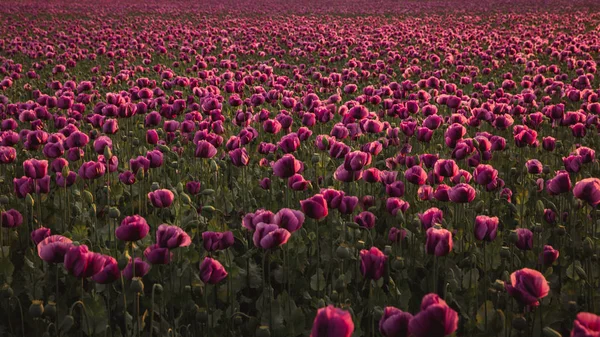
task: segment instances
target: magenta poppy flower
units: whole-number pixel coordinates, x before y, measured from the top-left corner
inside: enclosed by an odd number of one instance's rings
[[[474,169],[473,176],[478,185],[487,185],[491,183],[496,180],[498,175],[498,171],[494,169],[491,165],[481,164]]]
[[[518,249],[522,250],[531,250],[533,247],[533,234],[531,230],[524,228],[519,228],[515,230],[518,239],[515,244]]]
[[[596,178],[586,178],[576,183],[573,189],[573,193],[575,197],[582,200],[586,202],[593,207],[596,207],[600,202],[600,179]]]
[[[410,320],[409,325],[409,336],[418,337],[441,337],[450,335],[456,331],[458,327],[458,320],[459,320],[457,312],[450,308],[445,301],[436,294],[431,293],[424,296],[421,305],[421,311]]]
[[[443,215],[444,215],[443,211],[435,207],[432,207],[427,210],[423,213],[418,213],[418,216],[420,220],[422,226],[424,230],[427,230],[436,224],[441,224],[443,220]]]
[[[169,264],[171,262],[173,254],[168,248],[161,247],[157,244],[154,244],[147,247],[144,251],[144,255],[145,259],[153,265],[165,264]]]
[[[268,210],[260,209],[253,213],[249,213],[245,215],[242,221],[242,225],[247,229],[251,231],[254,231],[259,223],[275,223],[275,214]]]
[[[329,306],[319,309],[313,323],[310,337],[350,337],[354,331],[354,324],[350,313],[344,310],[336,308],[330,304]]]
[[[150,167],[150,160],[149,160],[144,156],[138,156],[138,157],[134,159],[130,159],[129,164],[130,162],[130,169],[135,175],[141,169],[143,169],[146,173]]]
[[[434,170],[435,174],[442,177],[446,177],[450,178],[455,176],[458,172],[459,169],[454,160],[448,159],[449,160],[441,159],[435,162],[434,166]]]
[[[309,188],[310,184],[310,181],[304,179],[304,177],[300,174],[296,174],[294,175],[288,179],[288,183],[287,184],[289,188],[295,191],[303,191]]]
[[[408,330],[409,324],[413,317],[413,315],[407,312],[403,312],[403,311],[394,307],[389,306],[384,309],[383,315],[380,320],[379,325],[379,330],[383,337],[408,337]]]
[[[201,187],[201,183],[198,181],[190,181],[186,183],[185,188],[186,192],[191,195],[196,195],[200,193]]]
[[[478,215],[475,220],[474,231],[474,235],[477,240],[487,241],[490,242],[496,238],[499,221],[498,217],[491,217],[483,215]]]
[[[558,195],[567,192],[571,190],[571,182],[569,174],[565,171],[558,171],[555,177],[550,179],[546,181],[546,191],[551,195]]]
[[[427,230],[426,235],[426,252],[429,254],[439,256],[444,256],[449,254],[453,247],[452,233],[445,229],[439,229],[432,227]]]
[[[194,153],[195,157],[204,158],[212,158],[217,154],[217,150],[215,146],[209,142],[205,140],[201,140],[196,144],[196,148]]]
[[[396,216],[396,215],[399,211],[403,213],[407,212],[406,211],[410,206],[410,204],[404,200],[403,200],[399,198],[388,198],[386,201],[386,209],[391,215]]]
[[[229,152],[229,156],[231,160],[233,165],[239,167],[243,166],[247,166],[249,162],[249,156],[246,149],[244,148],[238,148]]]
[[[122,273],[125,279],[130,280],[136,277],[140,277],[140,278],[144,276],[148,273],[150,269],[150,265],[146,262],[139,258],[132,259],[131,258]],[[133,263],[135,263],[135,275],[134,272],[134,267]]]
[[[98,273],[102,268],[104,266],[105,258],[102,254],[91,252],[86,245],[80,245],[82,246],[71,247],[64,257],[64,263],[65,269],[78,278],[85,278],[90,277]]]
[[[144,218],[138,215],[134,215],[132,216],[128,216],[123,219],[120,226],[115,230],[115,235],[119,240],[128,242],[141,240],[147,235],[150,229],[149,225]]]
[[[361,227],[368,229],[370,229],[374,227],[377,219],[375,215],[372,213],[368,211],[363,211],[356,216],[354,217],[354,221]]]
[[[220,232],[215,232],[207,231],[202,233],[203,246],[205,250],[211,252],[215,251],[224,250],[230,247],[234,244],[234,237],[232,231]]]
[[[256,229],[253,235],[253,241],[255,246],[264,249],[271,249],[279,246],[284,244],[290,239],[291,233],[284,228],[281,228],[275,224],[271,224],[259,223],[256,227]]]
[[[6,146],[0,146],[0,164],[9,164],[15,161],[16,159],[16,149],[12,147]]]
[[[392,227],[389,232],[388,235],[388,239],[391,243],[395,243],[403,241],[406,237],[407,236],[407,232],[404,228],[400,229],[395,227]]]
[[[571,332],[570,337],[595,337],[600,336],[600,316],[587,312],[581,312],[577,314],[577,315],[575,320],[573,324],[573,329]]]
[[[41,179],[47,175],[48,169],[48,161],[46,160],[28,159],[23,162],[23,168],[25,176],[29,178],[36,179]]]
[[[156,242],[160,247],[172,249],[180,247],[185,247],[191,245],[191,239],[187,233],[182,229],[178,226],[162,224],[158,228],[156,232]]]
[[[412,166],[412,167],[406,170],[405,173],[405,179],[409,182],[416,185],[424,185],[427,179],[427,173],[422,167],[418,166]]]
[[[209,257],[206,257],[201,263],[199,268],[200,272],[200,279],[206,284],[217,284],[228,276],[227,272],[220,262],[216,260]]]
[[[328,208],[326,200],[322,194],[317,194],[309,198],[300,201],[302,212],[307,216],[314,219],[319,220],[325,218],[328,214]]]
[[[524,268],[512,273],[510,276],[510,282],[505,285],[507,292],[519,302],[522,304],[535,307],[539,305],[539,300],[548,295],[550,288],[544,276],[539,272],[535,270]]]
[[[152,205],[156,208],[167,208],[171,206],[174,200],[174,193],[169,190],[165,189],[159,189],[148,193],[148,198]]]
[[[405,192],[405,186],[403,182],[401,181],[395,181],[386,185],[385,189],[387,194],[391,197],[400,197],[404,196]]]
[[[539,160],[535,159],[529,159],[525,164],[528,173],[531,174],[538,174],[542,173],[543,167],[542,163]]]
[[[293,233],[301,228],[302,228],[305,218],[304,214],[300,211],[286,208],[283,208],[276,213],[274,219],[274,223],[278,225],[279,227],[287,230],[291,233]]]
[[[344,169],[351,172],[360,171],[366,166],[370,165],[372,156],[369,153],[360,151],[349,152],[345,157],[344,162]]]
[[[49,263],[63,263],[65,255],[73,245],[71,240],[63,236],[59,235],[53,235],[47,237],[38,243],[37,247],[38,255],[41,259]]]
[[[4,212],[1,212],[0,217],[1,217],[2,225],[3,228],[15,228],[21,226],[23,222],[23,217],[20,212],[14,209],[11,209]]]
[[[465,203],[472,202],[476,196],[476,192],[474,188],[468,184],[462,183],[452,187],[448,193],[449,200],[455,203]]]
[[[385,265],[387,260],[387,256],[381,251],[377,247],[372,247],[368,250],[364,249],[360,251],[360,256],[361,260],[360,269],[361,273],[365,278],[374,280],[378,280],[382,277],[385,270]]]
[[[543,266],[550,266],[558,259],[559,255],[559,251],[555,249],[551,246],[549,245],[545,245],[542,252],[540,253],[539,258],[539,263]]]
[[[31,232],[31,238],[35,245],[39,244],[43,240],[51,235],[51,231],[49,228],[41,227]]]
[[[273,174],[278,177],[283,178],[289,178],[300,171],[302,168],[302,163],[295,158],[292,154],[287,154],[278,160],[273,164]]]
[[[87,180],[96,179],[104,175],[106,171],[106,166],[100,162],[89,161],[82,164],[78,170],[78,174],[82,179]]]
[[[91,277],[93,281],[99,284],[108,284],[113,282],[117,280],[120,276],[120,271],[116,259],[111,256],[104,255],[104,263],[100,270],[96,274]]]

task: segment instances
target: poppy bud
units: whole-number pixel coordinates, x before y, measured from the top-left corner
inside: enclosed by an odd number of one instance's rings
[[[256,337],[270,337],[271,335],[270,330],[268,326],[266,326],[262,325],[258,327],[256,331]]]
[[[44,315],[48,317],[55,317],[57,312],[56,311],[56,303],[54,302],[48,302],[44,307]]]
[[[144,289],[144,284],[140,277],[134,277],[132,280],[130,287],[130,290],[134,292],[135,293],[143,293]]]
[[[39,300],[33,300],[29,308],[29,313],[32,317],[36,318],[41,317],[44,312],[44,309],[43,302]]]

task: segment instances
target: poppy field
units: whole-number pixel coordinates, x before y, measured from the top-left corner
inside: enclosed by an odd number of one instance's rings
[[[2,3],[0,17],[0,336],[362,337],[432,337],[455,336],[508,337],[600,337],[600,163],[594,152],[600,145],[600,81],[596,63],[600,62],[600,6],[593,1],[481,1],[303,0],[147,1],[142,4],[114,1],[30,1]]]

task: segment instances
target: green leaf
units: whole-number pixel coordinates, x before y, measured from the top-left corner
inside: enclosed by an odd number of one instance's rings
[[[326,282],[323,271],[320,268],[311,278],[310,285],[312,290],[316,291],[320,291],[324,290],[326,286]]]
[[[8,279],[12,277],[15,268],[11,261],[10,261],[8,257],[3,257],[5,258],[0,258],[0,275],[3,275],[5,279]]]
[[[495,315],[495,311],[492,302],[488,300],[483,304],[479,308],[476,315],[476,322],[477,328],[481,331],[486,331],[486,313],[487,315],[487,324],[488,330],[491,322]]]
[[[469,289],[476,288],[478,283],[479,274],[478,270],[474,268],[465,273],[465,274],[462,281],[462,285],[463,289]]]

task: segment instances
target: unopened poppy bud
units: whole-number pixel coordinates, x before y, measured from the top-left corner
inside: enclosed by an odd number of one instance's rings
[[[34,200],[32,196],[28,193],[26,197],[26,203],[28,207],[33,207],[34,205]]]
[[[94,202],[94,198],[91,192],[84,190],[83,193],[84,200],[89,204],[92,204]]]
[[[319,162],[321,158],[320,157],[318,154],[313,154],[311,158],[311,162],[315,164]]]
[[[109,217],[113,219],[116,219],[120,217],[120,210],[118,208],[114,207],[110,207],[109,212]]]
[[[158,190],[159,188],[160,190],[160,186],[158,182],[153,182],[151,186],[151,190],[154,191]]]
[[[180,196],[181,202],[184,204],[191,204],[192,202],[190,198],[187,194],[183,193],[181,193]]]
[[[1,195],[0,198],[0,203],[1,205],[5,205],[9,203],[9,198],[5,195]]]
[[[154,284],[153,287],[155,291],[156,294],[161,294],[163,291],[163,287],[162,285],[157,283],[158,284]]]
[[[211,172],[217,172],[219,169],[219,167],[215,160],[211,159],[209,163],[209,165]]]
[[[112,151],[109,146],[105,146],[104,149],[104,156],[106,160],[110,160],[112,157],[113,156]]]
[[[323,299],[319,299],[317,303],[317,307],[320,308],[326,307],[325,306],[325,301]]]

